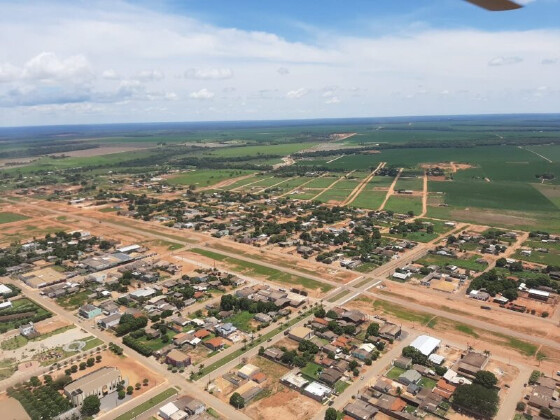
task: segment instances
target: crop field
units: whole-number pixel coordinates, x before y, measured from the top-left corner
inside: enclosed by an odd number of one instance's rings
[[[305,186],[307,188],[326,188],[329,186],[338,179],[340,178],[337,177],[321,177],[314,180]]]
[[[386,204],[384,209],[393,211],[397,213],[405,214],[412,210],[416,216],[422,213],[422,202],[421,197],[414,197],[408,196],[394,195],[389,198]]]
[[[275,155],[284,156],[306,149],[310,148],[316,145],[316,143],[288,143],[284,144],[277,144],[240,146],[223,148],[210,149],[202,154],[207,155],[221,157],[240,157],[266,155]]]
[[[421,178],[403,178],[401,174],[395,186],[396,191],[397,190],[408,190],[423,191],[423,179]]]
[[[12,222],[24,220],[29,219],[29,217],[21,214],[19,214],[8,212],[0,212],[0,224],[10,223]]]
[[[367,186],[355,199],[351,204],[352,207],[362,208],[366,209],[375,210],[379,208],[383,202],[387,193],[383,191],[377,191],[367,190]]]
[[[451,206],[466,208],[471,207],[497,209],[519,211],[558,211],[558,208],[537,189],[529,184],[512,182],[510,183],[503,182],[465,181],[448,182],[430,183],[428,187],[430,192],[443,192],[445,195],[445,203]]]
[[[254,171],[236,170],[195,170],[172,177],[167,180],[170,185],[195,185],[198,187],[205,187],[213,185],[224,180],[250,174]]]

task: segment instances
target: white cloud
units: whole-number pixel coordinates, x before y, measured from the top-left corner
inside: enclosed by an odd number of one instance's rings
[[[107,69],[101,73],[101,77],[106,80],[118,80],[120,77],[116,71],[112,69]]]
[[[277,69],[277,73],[283,76],[290,74],[290,70],[288,68],[284,67],[280,67]]]
[[[329,97],[325,102],[325,104],[336,104],[340,103],[340,99],[336,96],[331,96],[333,97]]]
[[[158,70],[143,70],[138,73],[137,77],[139,80],[148,81],[156,81],[164,79],[164,74]]]
[[[94,77],[89,63],[85,56],[81,54],[68,57],[64,59],[59,59],[55,53],[49,52],[43,52],[28,61],[23,67],[22,78],[32,80],[40,80],[44,81],[55,80],[63,80],[67,81],[88,79]]]
[[[287,98],[292,99],[297,99],[301,98],[305,96],[309,93],[309,90],[305,88],[300,88],[300,89],[288,91],[286,95]]]
[[[552,65],[558,63],[560,60],[553,58],[546,58],[541,61],[541,64],[546,65]]]
[[[184,76],[188,79],[211,80],[216,80],[229,79],[233,77],[233,73],[232,69],[228,68],[218,68],[202,69],[192,68],[185,71]]]
[[[206,100],[214,98],[215,94],[207,89],[205,88],[204,88],[197,91],[190,93],[189,97],[193,99],[202,100]]]
[[[488,62],[489,67],[490,66],[498,66],[511,65],[519,63],[523,61],[523,58],[516,56],[506,57],[500,56],[492,59]]]

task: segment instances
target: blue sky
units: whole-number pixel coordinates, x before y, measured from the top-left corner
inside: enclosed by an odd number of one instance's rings
[[[0,42],[0,125],[18,125],[166,121],[238,120],[495,113],[560,112],[560,0],[524,0],[525,8],[505,13],[490,13],[461,0],[353,0],[293,1],[248,0],[86,1],[57,0],[46,2],[1,1],[0,38],[11,42]]]

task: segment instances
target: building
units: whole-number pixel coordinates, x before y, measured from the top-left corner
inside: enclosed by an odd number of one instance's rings
[[[335,383],[342,378],[343,374],[338,370],[330,368],[328,368],[323,370],[319,376],[319,380],[324,383],[333,387]]]
[[[332,394],[333,390],[327,386],[322,384],[318,382],[312,382],[305,387],[302,392],[305,395],[317,401],[322,402]]]
[[[34,325],[31,321],[29,324],[24,324],[19,327],[19,331],[21,335],[27,338],[33,338],[39,336],[39,334]]]
[[[223,337],[227,337],[237,331],[237,328],[231,323],[226,323],[215,326],[215,330],[216,334]]]
[[[412,365],[412,359],[407,357],[401,356],[393,361],[393,365],[399,368],[404,369],[409,369]]]
[[[114,313],[97,321],[98,325],[100,325],[102,328],[107,329],[114,327],[119,324],[122,315],[119,313]]]
[[[123,381],[120,370],[115,367],[103,367],[68,384],[64,389],[64,393],[71,401],[75,406],[81,406],[85,398],[91,395],[96,395],[100,398],[107,394],[117,391],[117,385]]]
[[[200,401],[189,396],[183,396],[173,403],[180,409],[186,412],[191,416],[200,415],[206,411],[206,406]]]
[[[102,312],[101,308],[95,306],[90,304],[86,304],[79,308],[79,315],[87,319],[92,319],[102,314]]]
[[[175,403],[170,402],[159,408],[158,413],[164,420],[182,420],[188,418],[188,413],[178,408]]]
[[[421,335],[414,340],[410,345],[415,348],[419,351],[426,356],[428,356],[437,350],[441,344],[441,340],[435,338],[430,336],[425,335]]]
[[[221,349],[225,347],[225,342],[222,338],[218,337],[213,337],[215,338],[210,339],[205,342],[204,343],[205,346],[214,351],[220,350]]]
[[[549,297],[550,297],[550,293],[548,292],[536,289],[529,289],[528,292],[528,296],[533,299],[540,300],[545,302],[548,301]]]
[[[166,363],[176,367],[181,368],[191,365],[191,360],[190,356],[176,349],[173,349],[167,354],[166,359]]]
[[[379,336],[388,340],[394,340],[400,337],[402,331],[401,327],[397,325],[392,323],[387,322],[381,326],[379,330]]]
[[[0,284],[0,295],[3,295],[7,294],[12,293],[12,289],[11,289],[3,284]]]
[[[304,340],[308,340],[312,337],[313,333],[314,332],[310,329],[306,327],[295,327],[290,330],[288,334],[288,337],[294,340],[299,342]]]
[[[406,386],[413,384],[415,385],[419,383],[422,378],[422,377],[419,372],[413,369],[410,369],[400,375],[397,380],[400,384],[401,383]]]
[[[24,283],[33,288],[40,289],[52,285],[64,282],[66,281],[66,277],[64,273],[59,272],[50,267],[47,267],[28,273],[20,275],[19,277]]]
[[[344,407],[343,412],[348,416],[354,419],[359,420],[368,420],[373,419],[378,412],[378,409],[373,406],[365,401],[358,399],[356,399]]]
[[[300,390],[310,382],[303,377],[295,370],[287,373],[280,379],[280,382],[288,387],[296,390]]]
[[[458,360],[455,368],[458,373],[472,377],[474,377],[478,371],[483,370],[489,362],[489,357],[485,354],[469,351]]]
[[[251,364],[247,364],[238,370],[237,375],[242,378],[245,379],[252,379],[253,376],[260,372],[260,368]]]

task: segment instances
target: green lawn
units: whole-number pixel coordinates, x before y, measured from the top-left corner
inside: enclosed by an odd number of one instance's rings
[[[393,366],[387,373],[385,376],[390,379],[396,380],[394,379],[396,379],[405,372],[406,372],[406,370],[396,366]]]
[[[270,281],[289,284],[297,287],[298,286],[314,290],[319,289],[323,292],[327,292],[333,288],[333,286],[311,279],[305,277],[283,272],[276,269],[267,267],[254,263],[234,258],[218,253],[197,248],[190,249],[190,251],[227,264],[233,266],[235,270],[239,271],[246,275],[253,276],[263,277]]]
[[[383,202],[386,195],[386,191],[380,191],[368,189],[369,184],[355,199],[349,206],[359,208],[370,209],[375,210],[379,208]]]
[[[151,398],[147,401],[135,407],[129,411],[116,418],[115,420],[132,420],[141,414],[153,407],[161,403],[171,397],[177,394],[177,390],[174,388],[170,388]]]
[[[337,394],[341,394],[351,384],[345,381],[340,380],[336,382],[334,386],[334,389]]]
[[[430,378],[426,377],[422,377],[422,378],[419,383],[420,386],[425,388],[432,389],[436,386],[436,381]]]
[[[402,195],[394,195],[389,198],[383,210],[391,210],[397,213],[406,214],[410,211],[413,211],[414,215],[418,215],[422,213],[422,202],[421,197],[414,197]]]
[[[60,297],[56,299],[57,304],[61,306],[66,309],[71,310],[77,309],[86,303],[88,295],[92,293],[92,292],[88,290],[84,290],[70,295]]]
[[[304,366],[301,370],[302,374],[314,380],[318,379],[319,375],[322,370],[321,366],[318,365],[312,362],[308,362],[305,367]]]
[[[436,265],[442,267],[449,265],[454,265],[461,268],[471,270],[478,271],[482,271],[488,266],[483,264],[477,263],[476,260],[482,256],[476,255],[472,256],[467,259],[457,258],[452,258],[450,257],[432,254],[427,254],[426,256],[417,261],[417,263],[425,265]]]
[[[29,217],[21,214],[19,214],[8,212],[0,212],[0,224],[8,223],[29,219]]]
[[[226,319],[227,321],[232,323],[234,326],[243,331],[248,332],[252,331],[252,328],[250,327],[250,323],[253,318],[253,314],[247,311],[241,311]]]
[[[0,347],[4,350],[14,350],[21,347],[25,346],[27,344],[28,340],[24,337],[20,335],[18,335],[6,340],[5,340],[0,343]]]
[[[345,296],[349,294],[351,292],[348,290],[343,290],[337,294],[327,299],[330,302],[335,302],[341,299]]]

